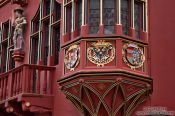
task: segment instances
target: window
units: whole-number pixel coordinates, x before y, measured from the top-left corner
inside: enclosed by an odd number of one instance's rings
[[[31,50],[30,59],[30,63],[33,64],[37,64],[38,62],[39,54],[38,50],[39,46],[39,42],[40,30],[40,13],[39,8],[36,14],[32,20],[31,34],[30,39],[31,37],[30,42],[30,52]]]
[[[42,4],[44,4],[39,6],[43,8],[38,8],[38,10],[36,14],[32,20],[31,28],[30,51],[30,60],[29,62],[33,64],[37,64],[39,62],[43,64],[41,65],[57,65],[59,60],[60,39],[60,30],[61,12],[61,4],[59,3],[55,0],[42,0]],[[54,61],[52,64],[49,60],[48,62],[48,58],[49,56],[53,56],[54,60]],[[44,14],[46,15],[43,15]]]
[[[129,21],[130,17],[129,19],[130,14],[129,9],[130,8],[129,5],[130,5],[129,0],[122,0],[121,3],[121,15],[122,29],[124,35],[129,35],[129,27],[130,19]]]
[[[54,40],[53,44],[55,47],[54,46],[55,50],[54,48],[55,59],[54,63],[55,65],[59,63],[59,58],[60,44],[60,24],[55,27],[54,28],[54,34],[55,42]]]
[[[73,36],[75,39],[75,36],[78,29],[78,35],[80,35],[81,28],[82,24],[88,32],[87,33],[91,35],[94,34],[115,34],[116,31],[120,32],[120,28],[118,28],[118,25],[122,25],[122,29],[123,35],[129,36],[133,35],[136,35],[136,38],[141,38],[141,33],[142,31],[146,31],[146,10],[147,0],[82,0],[64,0],[64,17],[63,15],[64,23],[64,27],[63,25],[64,30],[65,38],[66,41],[72,39]],[[135,29],[135,33],[136,34],[133,34],[134,31],[130,31],[133,30]],[[115,29],[119,29],[119,31],[117,30]]]
[[[44,37],[43,41],[42,45],[43,43],[43,49],[44,51],[43,50],[44,54],[43,52],[44,57],[43,55],[44,61],[44,65],[47,65],[47,61],[49,48],[49,21],[45,21],[47,22],[44,22],[44,30],[43,37]]]
[[[52,31],[53,33],[51,34],[53,39],[51,40],[53,40],[52,43],[52,48],[55,48],[53,49],[52,49],[52,53],[54,57],[54,65],[60,64],[59,63],[59,58],[60,44],[60,35],[61,37],[60,32],[60,28],[61,14],[61,5],[57,2],[55,0],[55,6],[54,4],[55,8],[54,6],[54,11],[56,15],[55,14],[54,19],[57,19],[50,25],[52,25],[51,28],[53,31]]]
[[[61,19],[61,5],[57,2],[55,0],[54,4],[55,3],[54,7],[55,7],[54,11],[55,15],[54,17],[55,21],[57,21]]]
[[[81,31],[82,19],[82,0],[65,0],[64,5],[64,18],[63,16],[64,22],[64,27],[63,25],[64,31],[63,30],[64,34],[68,36],[67,38],[66,36],[67,40],[71,40],[73,36],[74,37],[79,36]]]
[[[65,10],[64,15],[64,23],[65,27],[64,25],[65,30],[64,28],[64,34],[68,35],[67,36],[67,40],[71,40],[72,38],[71,34],[72,34],[73,31],[75,31],[75,24],[74,26],[75,22],[74,24],[75,20],[75,8],[76,4],[75,6],[75,1],[71,0],[65,0],[64,5],[64,12]]]
[[[143,29],[143,24],[142,26],[143,18],[143,6],[142,2],[136,1],[134,3],[134,22],[135,26],[134,24],[136,36],[137,40],[138,39],[142,38],[140,37],[141,35],[141,33]]]
[[[77,16],[76,14],[77,17],[75,18],[78,18],[76,27],[78,27],[78,35],[80,35],[82,22],[82,0],[79,0],[77,3]]]
[[[9,20],[1,24],[0,37],[0,73],[2,73],[6,72],[11,69],[15,68],[15,63],[12,57],[12,52],[10,52],[10,49],[13,49],[13,47],[12,34],[11,21]]]
[[[99,32],[100,18],[100,0],[90,0],[90,4],[89,17],[89,33],[92,34],[97,34]]]
[[[142,31],[146,31],[146,10],[147,10],[145,6],[145,1],[137,0],[121,0],[121,18],[123,34],[125,35],[129,35],[129,28],[131,28],[135,29],[136,40],[137,39],[141,39],[141,33]],[[132,2],[134,3],[131,3]]]
[[[115,6],[116,6],[115,0],[104,0],[104,14],[103,12],[104,16],[103,14],[104,18],[103,17],[104,21],[104,30],[105,34],[114,34],[115,32],[115,28],[116,14]]]
[[[45,9],[44,8],[45,11],[45,16],[49,15],[50,13],[50,6],[51,0],[45,0],[45,5],[44,3]]]
[[[32,57],[33,55],[32,60],[32,64],[37,64],[38,58],[38,40],[39,42],[38,36],[33,38],[32,39]]]
[[[67,22],[66,29],[66,33],[67,33],[71,34],[72,26],[72,19],[73,21],[72,16],[72,6],[68,6],[66,10],[67,10],[66,21]]]

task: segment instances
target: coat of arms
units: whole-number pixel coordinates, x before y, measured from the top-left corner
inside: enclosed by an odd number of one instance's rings
[[[132,43],[128,43],[124,45],[123,48],[122,52],[123,56],[123,59],[126,64],[130,67],[131,67],[131,69],[139,68],[143,66],[145,59],[144,52],[143,54],[143,49],[138,46],[138,45]]]
[[[100,40],[97,42],[93,42],[89,48],[87,50],[87,56],[90,61],[95,64],[97,64],[97,66],[104,66],[104,65],[109,63],[114,60],[115,56],[115,49],[113,45],[109,42],[105,42],[104,40]]]
[[[75,67],[79,64],[80,56],[80,49],[79,45],[72,45],[72,47],[71,45],[67,51],[66,50],[64,61],[66,68],[70,70],[70,71],[74,71]]]

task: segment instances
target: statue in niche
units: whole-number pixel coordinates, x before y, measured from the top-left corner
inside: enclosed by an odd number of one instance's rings
[[[14,10],[14,15],[15,15],[12,21],[12,26],[13,24],[14,30],[13,37],[14,49],[12,49],[12,51],[21,50],[23,50],[24,46],[24,28],[27,23],[26,17],[23,16],[23,8],[19,7]],[[18,42],[18,38],[19,40],[19,48],[17,43]]]

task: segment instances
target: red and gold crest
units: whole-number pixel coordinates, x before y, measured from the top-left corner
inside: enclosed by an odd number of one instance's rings
[[[132,43],[128,43],[124,45],[123,48],[122,52],[123,56],[123,59],[126,64],[130,67],[131,67],[131,69],[139,68],[143,66],[145,59],[144,52],[143,54],[143,49],[138,46],[138,45]]]
[[[80,49],[79,45],[72,45],[72,47],[71,45],[67,51],[66,50],[64,61],[66,68],[70,70],[71,71],[73,71],[78,64],[79,64],[80,56]]]
[[[93,42],[89,48],[87,50],[87,56],[90,61],[95,64],[97,64],[97,66],[104,66],[104,65],[109,63],[114,60],[115,56],[115,49],[113,45],[109,42],[105,42],[104,40],[101,40],[97,42]]]

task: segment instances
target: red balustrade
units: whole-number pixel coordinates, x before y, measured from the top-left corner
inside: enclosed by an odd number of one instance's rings
[[[38,65],[31,65],[25,64],[12,70],[8,72],[1,74],[0,75],[0,101],[2,101],[18,95],[21,94],[26,94],[31,93],[36,94],[51,95],[52,82],[53,72],[55,68],[55,67],[42,66]]]

